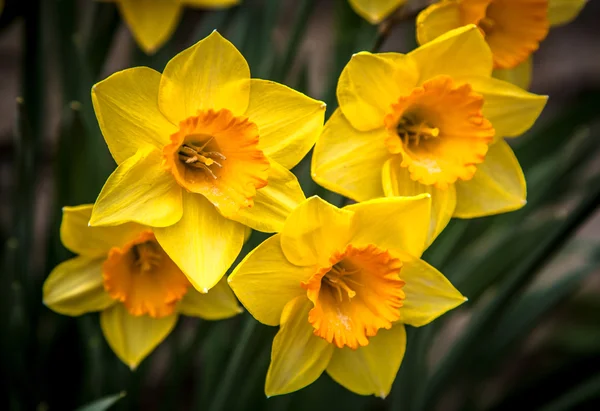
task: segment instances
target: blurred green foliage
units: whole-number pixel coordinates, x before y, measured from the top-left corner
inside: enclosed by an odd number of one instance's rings
[[[314,385],[288,396],[266,399],[263,389],[275,328],[259,324],[247,314],[217,323],[185,318],[167,340],[133,373],[114,356],[101,336],[96,314],[70,319],[53,313],[41,304],[41,284],[53,266],[71,255],[60,245],[59,228],[62,206],[93,202],[114,165],[100,132],[90,103],[90,87],[104,76],[109,55],[116,47],[116,33],[121,24],[113,3],[68,0],[8,2],[0,23],[1,30],[18,23],[22,32],[22,82],[14,128],[10,226],[1,227],[0,284],[1,329],[0,408],[8,410],[71,410],[90,403],[80,410],[126,409],[163,410],[366,410],[485,410],[524,409],[550,411],[598,408],[600,392],[600,308],[598,292],[578,295],[582,283],[598,270],[600,259],[599,238],[583,242],[574,236],[596,212],[600,198],[600,175],[594,166],[600,153],[600,90],[589,89],[577,96],[569,107],[554,107],[555,113],[529,133],[513,142],[529,183],[528,206],[506,215],[468,221],[453,221],[426,254],[425,259],[441,270],[471,300],[465,306],[425,327],[409,329],[407,352],[390,396],[386,400],[355,396],[324,375]],[[272,79],[306,92],[313,76],[299,50],[321,1],[246,0],[241,6],[225,11],[193,12],[193,19],[185,19],[176,36],[153,57],[134,50],[130,65],[145,65],[161,70],[172,55],[217,29],[242,50],[255,77]],[[336,106],[335,85],[340,72],[353,53],[378,48],[389,33],[362,21],[349,7],[346,0],[335,0],[333,10],[334,38],[330,71],[317,74],[325,85],[321,95],[312,95],[327,102],[329,115]],[[60,127],[51,135],[58,141],[55,152],[42,137],[48,134],[48,69],[50,60],[58,73],[61,94]],[[310,158],[305,159],[294,169],[307,196],[317,194],[336,205],[346,200],[317,186],[310,178]],[[39,209],[39,183],[50,171],[53,183],[51,202],[42,204],[50,222],[47,231],[36,229],[34,222]],[[273,34],[284,18],[289,21],[283,43],[274,48]],[[414,44],[414,21],[396,30]],[[254,232],[240,258],[267,237]],[[45,255],[40,265],[33,255]]]

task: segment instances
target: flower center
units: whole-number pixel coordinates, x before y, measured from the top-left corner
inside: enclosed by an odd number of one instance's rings
[[[411,113],[407,113],[401,117],[396,127],[396,132],[403,142],[405,146],[410,147],[408,146],[418,147],[421,141],[425,142],[430,139],[438,138],[440,134],[439,128],[427,124],[425,120],[419,118],[415,115],[411,115]]]
[[[179,131],[171,135],[171,143],[163,148],[163,163],[181,186],[190,192],[202,194],[206,197],[226,215],[233,215],[242,208],[252,206],[256,190],[267,185],[269,163],[262,151],[258,149],[259,138],[258,127],[246,118],[234,116],[229,110],[223,109],[218,111],[209,110],[203,111],[181,122]]]
[[[488,146],[492,141],[495,133],[491,123],[482,115],[483,97],[473,91],[469,84],[456,85],[449,76],[437,76],[412,90],[411,94],[400,97],[397,103],[392,105],[392,111],[383,119],[389,132],[385,142],[390,152],[402,156],[401,166],[407,168],[412,179],[426,185],[435,185],[439,188],[445,188],[459,179],[468,180],[472,178],[476,170],[476,165],[484,161]]]
[[[493,53],[495,68],[512,68],[525,61],[539,47],[539,43],[546,37],[549,29],[548,12],[548,0],[460,0],[461,23],[465,25],[472,23],[478,25],[484,35]]]
[[[347,346],[353,349],[368,345],[368,338],[376,335],[378,330],[382,328],[389,329],[400,317],[399,309],[402,305],[404,294],[402,290],[404,283],[398,276],[403,264],[387,252],[372,245],[358,248],[350,245],[343,251],[335,253],[330,259],[331,265],[320,269],[308,281],[301,284],[307,291],[307,295],[314,305],[309,314],[308,320],[314,328],[314,334],[341,348]]]
[[[143,232],[135,239],[121,248],[113,247],[103,265],[104,288],[110,294],[112,298],[123,303],[131,315],[137,316],[146,315],[156,318],[164,317],[173,313],[177,302],[183,298],[190,284],[186,277],[158,244],[152,231],[148,230]]]
[[[216,160],[222,161],[221,162],[227,158],[216,149],[212,150],[206,147],[215,139],[212,136],[192,135],[187,137],[183,145],[180,146],[178,154],[180,163],[181,162],[186,166],[195,169],[199,169],[209,174],[212,178],[217,179],[217,175],[211,170],[211,166],[223,167],[223,165]]]

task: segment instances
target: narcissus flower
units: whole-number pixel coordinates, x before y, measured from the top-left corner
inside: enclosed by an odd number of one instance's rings
[[[173,329],[180,314],[211,320],[225,319],[240,313],[241,308],[224,279],[206,294],[201,294],[194,289],[181,271],[158,244],[151,228],[134,223],[129,223],[118,226],[97,228],[88,226],[93,205],[83,205],[75,207],[64,207],[61,228],[61,239],[66,248],[79,255],[58,265],[46,280],[43,289],[44,304],[53,310],[64,315],[77,316],[90,312],[100,311],[100,321],[103,334],[116,355],[131,368],[135,368]]]
[[[316,197],[309,198],[291,213],[282,231],[262,243],[241,262],[229,278],[230,285],[242,303],[257,320],[268,325],[281,326],[274,340],[265,390],[268,396],[290,393],[309,385],[325,371],[336,381],[355,393],[384,397],[388,394],[405,352],[406,338],[404,324],[423,326],[466,300],[443,275],[419,258],[425,248],[430,212],[430,197],[426,194],[410,198],[402,197],[377,199],[339,209]]]
[[[213,9],[230,7],[240,3],[240,0],[103,0],[116,2],[121,15],[127,24],[139,46],[148,54],[152,54],[163,45],[172,35],[180,19],[182,11],[185,6],[192,7]]]
[[[451,217],[470,218],[505,212],[521,208],[526,202],[526,187],[522,171],[514,154],[503,138],[518,136],[531,127],[544,107],[547,98],[529,93],[509,83],[491,78],[492,54],[476,26],[472,25],[451,31],[406,55],[391,53],[374,54],[362,53],[354,55],[341,74],[337,90],[339,106],[327,123],[314,151],[312,167],[313,178],[323,186],[358,201],[363,201],[383,196],[401,196],[430,193],[432,197],[432,216],[429,242],[446,226]]]
[[[115,225],[132,221],[152,227],[158,242],[199,291],[205,292],[217,283],[239,253],[244,240],[245,225],[260,231],[275,232],[280,230],[289,212],[305,198],[296,178],[289,170],[301,160],[313,145],[322,128],[325,105],[277,83],[250,78],[249,66],[232,44],[215,32],[205,39],[174,57],[161,74],[149,68],[139,67],[119,72],[92,87],[92,100],[99,124],[110,151],[118,166],[107,181],[94,206],[90,223],[94,225]]]
[[[417,37],[420,44],[424,44],[436,38],[447,31],[469,24],[476,24],[484,35],[492,51],[496,77],[509,81],[528,89],[531,77],[531,55],[538,49],[540,42],[544,40],[551,26],[566,24],[575,18],[584,6],[587,0],[443,0],[430,6],[418,15],[417,22]]]
[[[406,3],[406,0],[349,0],[351,7],[362,17],[373,24],[378,24],[394,12],[398,8]]]

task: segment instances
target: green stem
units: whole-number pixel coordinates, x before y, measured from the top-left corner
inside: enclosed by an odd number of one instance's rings
[[[248,317],[244,325],[239,341],[234,350],[229,363],[225,371],[225,374],[220,384],[213,401],[208,411],[219,411],[223,410],[228,398],[230,397],[234,383],[239,372],[248,346],[248,343],[254,332],[257,325],[257,323],[252,317]]]

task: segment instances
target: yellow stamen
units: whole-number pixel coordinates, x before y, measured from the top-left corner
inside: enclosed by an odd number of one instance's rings
[[[178,158],[187,166],[189,166],[206,171],[213,179],[218,179],[217,175],[209,168],[213,164],[222,169],[222,164],[210,157],[216,157],[221,160],[226,160],[226,157],[221,153],[217,151],[205,151],[206,146],[213,141],[214,137],[209,137],[206,141],[199,146],[189,141],[182,145],[179,149]],[[194,135],[187,137],[191,140],[195,137]]]
[[[131,251],[134,257],[134,264],[140,268],[142,272],[147,272],[159,266],[161,262],[161,255],[157,249],[157,244],[152,241],[148,241],[143,243],[134,245],[131,249]]]
[[[398,136],[403,140],[406,145],[412,143],[416,146],[420,145],[421,138],[425,140],[432,138],[437,138],[440,134],[440,129],[429,125],[422,121],[416,124],[411,121],[409,117],[402,117],[397,127]]]
[[[335,264],[329,272],[325,276],[323,279],[325,281],[333,288],[337,291],[339,301],[342,302],[343,298],[342,290],[346,292],[350,300],[356,295],[356,292],[348,286],[346,282],[353,283],[357,285],[361,285],[358,282],[349,277],[351,274],[356,274],[357,270],[353,270],[349,271],[342,267],[341,268],[339,264]]]

